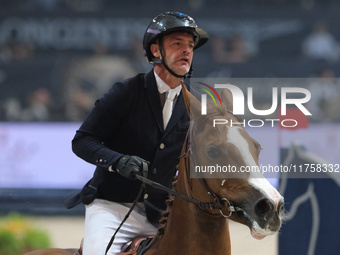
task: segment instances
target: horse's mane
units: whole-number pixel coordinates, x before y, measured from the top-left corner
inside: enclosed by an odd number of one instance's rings
[[[163,236],[165,228],[166,228],[167,223],[169,214],[172,208],[174,199],[174,196],[170,196],[169,199],[166,200],[167,209],[166,210],[162,212],[161,217],[159,223],[160,225],[158,229],[157,236]],[[177,180],[177,176],[176,176],[174,181],[172,184],[173,189],[175,189],[176,184]]]

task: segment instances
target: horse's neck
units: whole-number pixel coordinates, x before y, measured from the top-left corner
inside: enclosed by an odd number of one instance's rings
[[[168,222],[165,230],[163,239],[164,245],[168,245],[173,248],[176,247],[176,253],[170,253],[173,254],[190,254],[201,255],[212,254],[216,255],[221,254],[225,255],[230,253],[230,242],[228,221],[220,217],[212,216],[198,208],[194,205],[179,199],[175,199],[173,206],[173,210],[170,212]]]
[[[226,255],[230,255],[230,241],[228,221],[222,217],[212,215],[206,211],[202,211],[199,207],[180,198],[174,197],[173,205],[169,214],[163,236],[158,236],[155,244],[147,254],[178,255],[185,255],[189,254],[202,255],[212,254],[217,255],[221,254]],[[188,195],[185,178],[179,178],[176,185],[177,191]]]

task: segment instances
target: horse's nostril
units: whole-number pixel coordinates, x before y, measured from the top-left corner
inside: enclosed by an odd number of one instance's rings
[[[259,201],[258,201],[256,205],[255,206],[255,212],[257,216],[263,218],[272,210],[273,210],[273,206],[271,202],[267,199],[263,199]]]

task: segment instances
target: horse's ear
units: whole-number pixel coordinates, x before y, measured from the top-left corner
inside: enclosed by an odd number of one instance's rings
[[[232,111],[233,109],[233,98],[232,94],[230,90],[226,88],[223,88],[221,91],[221,99],[223,103],[227,109]]]
[[[184,99],[185,104],[190,118],[194,120],[196,115],[198,117],[201,111],[201,102],[194,96],[188,91],[183,82],[181,82],[182,88],[182,92]]]

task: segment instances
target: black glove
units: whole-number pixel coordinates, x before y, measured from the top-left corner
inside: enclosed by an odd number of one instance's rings
[[[117,170],[118,173],[127,178],[131,180],[137,179],[135,177],[136,174],[141,175],[143,168],[143,162],[148,163],[148,162],[141,158],[137,156],[133,156],[125,155],[119,159],[116,170]]]

